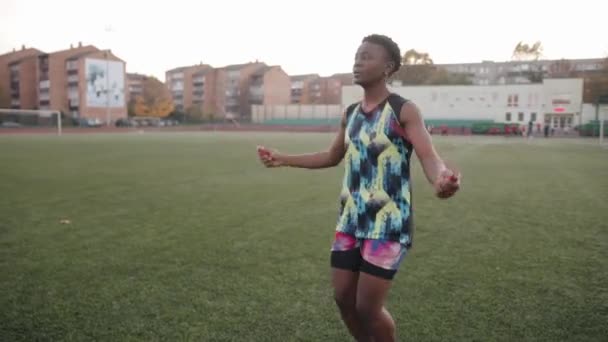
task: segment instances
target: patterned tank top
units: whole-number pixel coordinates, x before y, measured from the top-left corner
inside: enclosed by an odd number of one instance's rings
[[[359,239],[379,239],[399,242],[409,247],[412,243],[413,231],[413,214],[411,202],[410,159],[413,150],[412,145],[405,137],[404,130],[399,120],[401,109],[407,100],[396,94],[391,94],[370,113],[363,112],[360,102],[350,105],[346,111],[346,127],[345,140],[346,152],[344,161],[345,170],[340,198],[339,216],[336,230],[353,235]]]

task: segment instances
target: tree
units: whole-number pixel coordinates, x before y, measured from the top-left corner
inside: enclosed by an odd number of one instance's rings
[[[419,52],[413,48],[405,52],[402,59],[403,66],[394,74],[393,78],[400,81],[406,85],[419,85],[430,84],[434,85],[449,84],[470,84],[472,83],[466,74],[451,73],[448,71],[435,65],[429,54],[424,52]]]
[[[428,53],[419,52],[414,49],[410,49],[405,52],[402,58],[402,67],[393,76],[394,79],[399,80],[406,85],[416,85],[425,84],[431,77],[435,69],[433,62]]]
[[[404,55],[402,58],[402,63],[405,65],[430,65],[434,64],[428,53],[419,52],[414,49],[410,49],[404,53]]]
[[[531,45],[529,45],[520,41],[515,47],[512,55],[512,59],[518,61],[538,61],[542,57],[543,51],[542,43],[538,41]],[[544,72],[540,64],[533,64],[531,63],[528,69],[521,72],[521,75],[526,77],[532,83],[538,83],[542,82],[544,76]]]
[[[532,45],[525,44],[520,41],[516,46],[513,51],[512,59],[517,60],[538,60],[542,57],[543,49],[542,44],[539,40]]]
[[[133,113],[138,116],[167,117],[173,110],[173,103],[170,92],[164,84],[154,77],[148,77],[142,81],[143,95],[141,96],[137,96],[133,105]]]

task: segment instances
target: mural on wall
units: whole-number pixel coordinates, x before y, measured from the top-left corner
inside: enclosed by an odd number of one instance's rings
[[[125,97],[125,81],[124,66],[123,62],[117,61],[109,61],[101,59],[86,59],[85,63],[86,77],[86,103],[88,107],[104,107],[108,106],[114,108],[120,108],[126,106]]]

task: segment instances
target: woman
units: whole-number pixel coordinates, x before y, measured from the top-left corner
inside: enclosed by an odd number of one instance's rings
[[[356,53],[353,70],[354,82],[364,89],[363,100],[348,106],[341,120],[340,130],[328,150],[311,154],[287,155],[258,145],[258,156],[267,167],[291,167],[316,169],[336,166],[345,158],[345,171],[341,194],[340,213],[331,252],[332,282],[336,302],[343,320],[353,337],[358,341],[395,341],[395,324],[384,303],[392,281],[404,256],[412,244],[413,230],[413,208],[411,203],[410,159],[412,151],[416,152],[428,180],[434,187],[438,198],[450,198],[460,188],[460,175],[449,169],[437,154],[418,108],[411,102],[395,94],[390,93],[387,87],[387,79],[400,68],[401,57],[399,47],[388,37],[380,35],[371,35],[364,38]]]

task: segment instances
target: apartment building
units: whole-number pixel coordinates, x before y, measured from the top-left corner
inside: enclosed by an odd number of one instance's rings
[[[245,117],[250,110],[249,98],[250,88],[250,79],[253,74],[265,68],[266,64],[257,61],[249,63],[230,65],[216,69],[215,72],[216,76],[215,93],[215,107],[218,113],[225,116],[229,115],[237,117]]]
[[[353,78],[352,73],[340,73],[325,77],[318,78],[310,81],[310,104],[340,104],[342,96],[342,87],[345,86],[353,85]]]
[[[291,104],[313,104],[312,97],[313,90],[311,86],[313,81],[318,79],[321,77],[317,74],[308,74],[304,75],[295,75],[290,77],[291,83]]]
[[[134,102],[138,96],[143,96],[144,82],[147,78],[147,76],[142,74],[134,73],[127,73],[127,79],[128,101],[129,103]]]
[[[14,50],[6,54],[0,55],[0,91],[2,95],[0,98],[0,108],[25,109],[36,109],[38,105],[37,82],[37,74],[38,70],[37,63],[37,58],[41,51],[33,48],[26,48],[23,45],[20,50]]]
[[[291,82],[289,77],[280,66],[265,66],[259,69],[250,76],[249,81],[249,95],[244,114],[251,115],[251,104],[275,105],[288,104],[291,102],[291,92],[290,88]]]
[[[209,65],[201,63],[200,64],[172,69],[166,72],[166,84],[171,94],[176,111],[188,111],[196,107],[204,112],[210,113],[215,112],[216,108],[214,93],[215,93],[215,70]]]
[[[531,71],[535,71],[540,72],[543,77],[553,78],[554,77],[564,77],[565,72],[591,72],[603,68],[604,59],[600,58],[593,59],[548,60],[526,61],[508,61],[504,62],[484,61],[480,63],[438,64],[438,66],[445,68],[448,72],[464,74],[467,75],[474,85],[492,85],[515,84],[522,84],[531,83],[528,76]]]
[[[127,117],[125,63],[109,50],[101,50],[91,45],[83,46],[80,42],[77,47],[72,46],[68,49],[38,56],[38,86],[39,108],[58,110],[68,114],[74,118],[82,118],[93,119],[110,124],[118,119]]]
[[[71,45],[69,49],[48,53],[35,49],[20,49],[0,56],[0,87],[10,89],[10,107],[16,109],[30,109],[57,110],[73,118],[88,118],[110,123],[127,115],[125,96],[125,62],[114,55],[109,50],[103,51],[91,45],[84,46],[80,43],[76,46]]]

